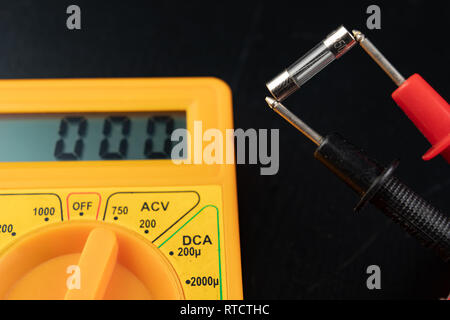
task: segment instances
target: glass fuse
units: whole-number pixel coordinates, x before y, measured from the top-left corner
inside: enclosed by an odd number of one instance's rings
[[[321,42],[286,69],[266,84],[268,89],[276,100],[281,101],[285,99],[291,94],[297,90],[305,83],[330,63],[341,56],[356,44],[355,40],[353,36],[344,26],[341,26],[330,34]]]

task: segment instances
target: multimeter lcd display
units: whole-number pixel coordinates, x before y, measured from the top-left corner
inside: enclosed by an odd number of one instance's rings
[[[179,141],[171,141],[171,135],[175,129],[186,129],[186,112],[137,112],[135,113],[113,113],[109,114],[97,113],[76,114],[8,115],[0,116],[0,162],[74,161],[113,160],[183,159],[187,155],[179,154],[172,156],[172,148],[179,143],[185,143],[186,139]]]

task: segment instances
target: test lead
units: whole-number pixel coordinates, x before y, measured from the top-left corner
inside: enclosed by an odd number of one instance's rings
[[[440,154],[450,163],[450,105],[418,74],[414,74],[406,80],[373,44],[364,34],[357,30],[352,30],[354,37],[359,44],[369,55],[385,72],[394,82],[399,87],[392,94],[393,99],[428,140],[432,146],[422,158],[427,161]]]
[[[371,202],[393,220],[398,223],[410,234],[422,242],[425,246],[433,249],[446,261],[450,261],[450,219],[443,213],[428,203],[405,185],[392,174],[398,162],[396,162],[385,168],[369,158],[363,151],[348,142],[338,134],[331,134],[323,137],[301,120],[282,104],[274,99],[266,97],[266,101],[270,108],[279,114],[318,146],[314,153],[315,158],[317,159],[360,195],[361,199],[354,210],[358,210],[363,207],[365,203]]]

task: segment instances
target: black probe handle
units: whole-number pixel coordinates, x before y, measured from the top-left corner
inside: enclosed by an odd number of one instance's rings
[[[348,142],[337,134],[332,134],[325,137],[323,143],[316,149],[314,156],[358,193],[363,197],[355,210],[361,208],[368,200],[393,220],[399,224],[410,234],[422,242],[425,246],[433,249],[446,261],[450,261],[450,219],[443,213],[429,204],[417,194],[396,178],[392,174],[395,167],[384,168],[366,156],[364,152]]]

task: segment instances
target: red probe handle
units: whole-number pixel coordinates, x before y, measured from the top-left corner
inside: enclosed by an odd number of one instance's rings
[[[432,146],[422,158],[428,161],[440,153],[449,164],[450,162],[450,105],[418,74],[414,74],[402,83],[400,87],[392,93],[392,97],[398,105],[422,133],[428,140]]]

